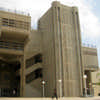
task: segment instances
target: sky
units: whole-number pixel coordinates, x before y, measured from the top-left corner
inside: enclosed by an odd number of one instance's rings
[[[100,0],[57,0],[55,1],[59,1],[63,4],[69,6],[77,6],[79,10],[80,23],[81,29],[82,43],[96,45],[98,52],[99,67],[100,65],[100,37],[99,39],[100,35],[100,12],[99,14],[100,8]],[[37,28],[37,22],[40,17],[51,7],[51,3],[55,0],[0,0],[0,8],[2,7],[8,9],[16,10],[24,12],[30,13],[30,14],[32,18],[32,28],[35,29]]]

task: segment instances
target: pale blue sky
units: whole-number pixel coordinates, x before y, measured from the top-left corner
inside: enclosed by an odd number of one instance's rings
[[[99,17],[100,17],[100,0],[94,0],[95,4],[96,3],[95,7],[93,7],[93,11],[96,16]],[[99,20],[100,20],[100,19],[99,18]]]
[[[100,42],[99,44],[100,40],[100,0],[58,0],[56,1],[60,1],[62,4],[70,6],[77,6],[79,9],[80,21],[82,37],[82,41],[86,43],[93,44],[93,45],[95,44],[96,45],[98,49],[99,65],[100,67]],[[0,0],[0,7],[2,7],[10,9],[18,10],[22,11],[29,12],[32,18],[32,26],[33,26],[35,30],[37,25],[37,20],[46,12],[51,5],[52,1],[55,1],[53,0]]]

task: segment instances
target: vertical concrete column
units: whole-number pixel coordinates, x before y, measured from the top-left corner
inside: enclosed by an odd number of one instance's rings
[[[90,91],[91,96],[93,94],[92,85],[92,78],[91,71],[89,71],[90,83],[89,82],[90,87],[89,85]]]
[[[1,31],[2,19],[0,17],[0,38],[1,36]]]
[[[25,74],[25,59],[23,55],[20,60],[21,65],[20,74],[20,96],[23,97],[25,96],[25,81],[26,83]]]
[[[53,9],[53,23],[54,27],[53,25],[54,29],[54,34],[55,42],[54,40],[55,46],[55,52],[56,66],[56,87],[55,85],[57,92],[57,96],[62,97],[62,49],[61,34],[61,25],[60,18],[61,20],[60,15],[60,5],[61,7],[60,2],[55,1],[55,2],[52,3]]]
[[[79,22],[80,24],[79,19],[78,11],[77,7],[73,7],[73,11],[74,23],[74,28],[76,36],[77,50],[77,55],[78,59],[76,60],[78,60],[78,64],[79,68],[78,67],[79,71],[79,77],[80,85],[79,83],[80,87],[80,96],[84,95],[83,94],[83,74],[84,74],[82,62],[82,52],[81,48],[82,50],[81,45],[81,37],[80,33],[81,34],[80,30],[80,26]],[[77,75],[77,77],[78,77],[78,76]]]

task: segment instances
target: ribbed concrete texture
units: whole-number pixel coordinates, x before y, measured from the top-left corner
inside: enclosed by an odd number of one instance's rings
[[[92,83],[92,78],[96,78],[93,76],[95,75],[91,76],[91,72],[98,70],[98,62],[97,49],[93,47],[92,48],[88,47],[83,47],[81,43],[81,35],[79,17],[79,13],[77,7],[69,7],[60,3],[60,2],[57,1],[53,2],[50,8],[46,12],[38,21],[38,29],[34,31],[31,27],[31,16],[27,16],[9,12],[1,11],[0,12],[0,96],[3,97],[28,97],[26,98],[20,98],[23,99],[30,99],[34,100],[39,99],[48,100],[52,100],[52,98],[42,98],[43,94],[46,97],[51,97],[55,95],[59,97],[78,97],[83,96],[83,94],[92,95],[99,95],[100,93],[97,86],[96,87],[92,86],[97,83],[93,82]],[[67,100],[65,99],[76,100],[85,99],[87,100],[87,98],[61,98],[61,100]],[[83,74],[87,75],[87,79],[83,79]],[[5,99],[17,99],[15,98],[2,98]],[[27,98],[29,97],[39,97],[37,98]],[[87,87],[87,91],[85,91],[86,89]],[[90,98],[91,100],[94,98]]]
[[[54,89],[56,88],[58,97],[59,96],[72,97],[78,97],[82,95],[82,72],[81,46],[80,30],[79,21],[78,11],[76,7],[71,7],[65,6],[61,4],[58,2],[53,2],[52,5],[52,7],[40,18],[39,23],[39,29],[42,33],[43,45],[43,69],[44,67],[43,73],[43,77],[47,82],[46,91],[45,89],[46,93],[45,95],[48,97],[52,96],[53,94]],[[60,82],[59,84],[59,80],[62,80],[61,84]],[[52,71],[52,75],[51,73]]]

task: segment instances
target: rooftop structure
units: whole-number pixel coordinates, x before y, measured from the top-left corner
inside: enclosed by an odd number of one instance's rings
[[[15,14],[19,14],[29,16],[30,14],[29,13],[20,11],[15,9],[15,10],[3,8],[4,7],[0,7],[0,11],[10,12]]]

